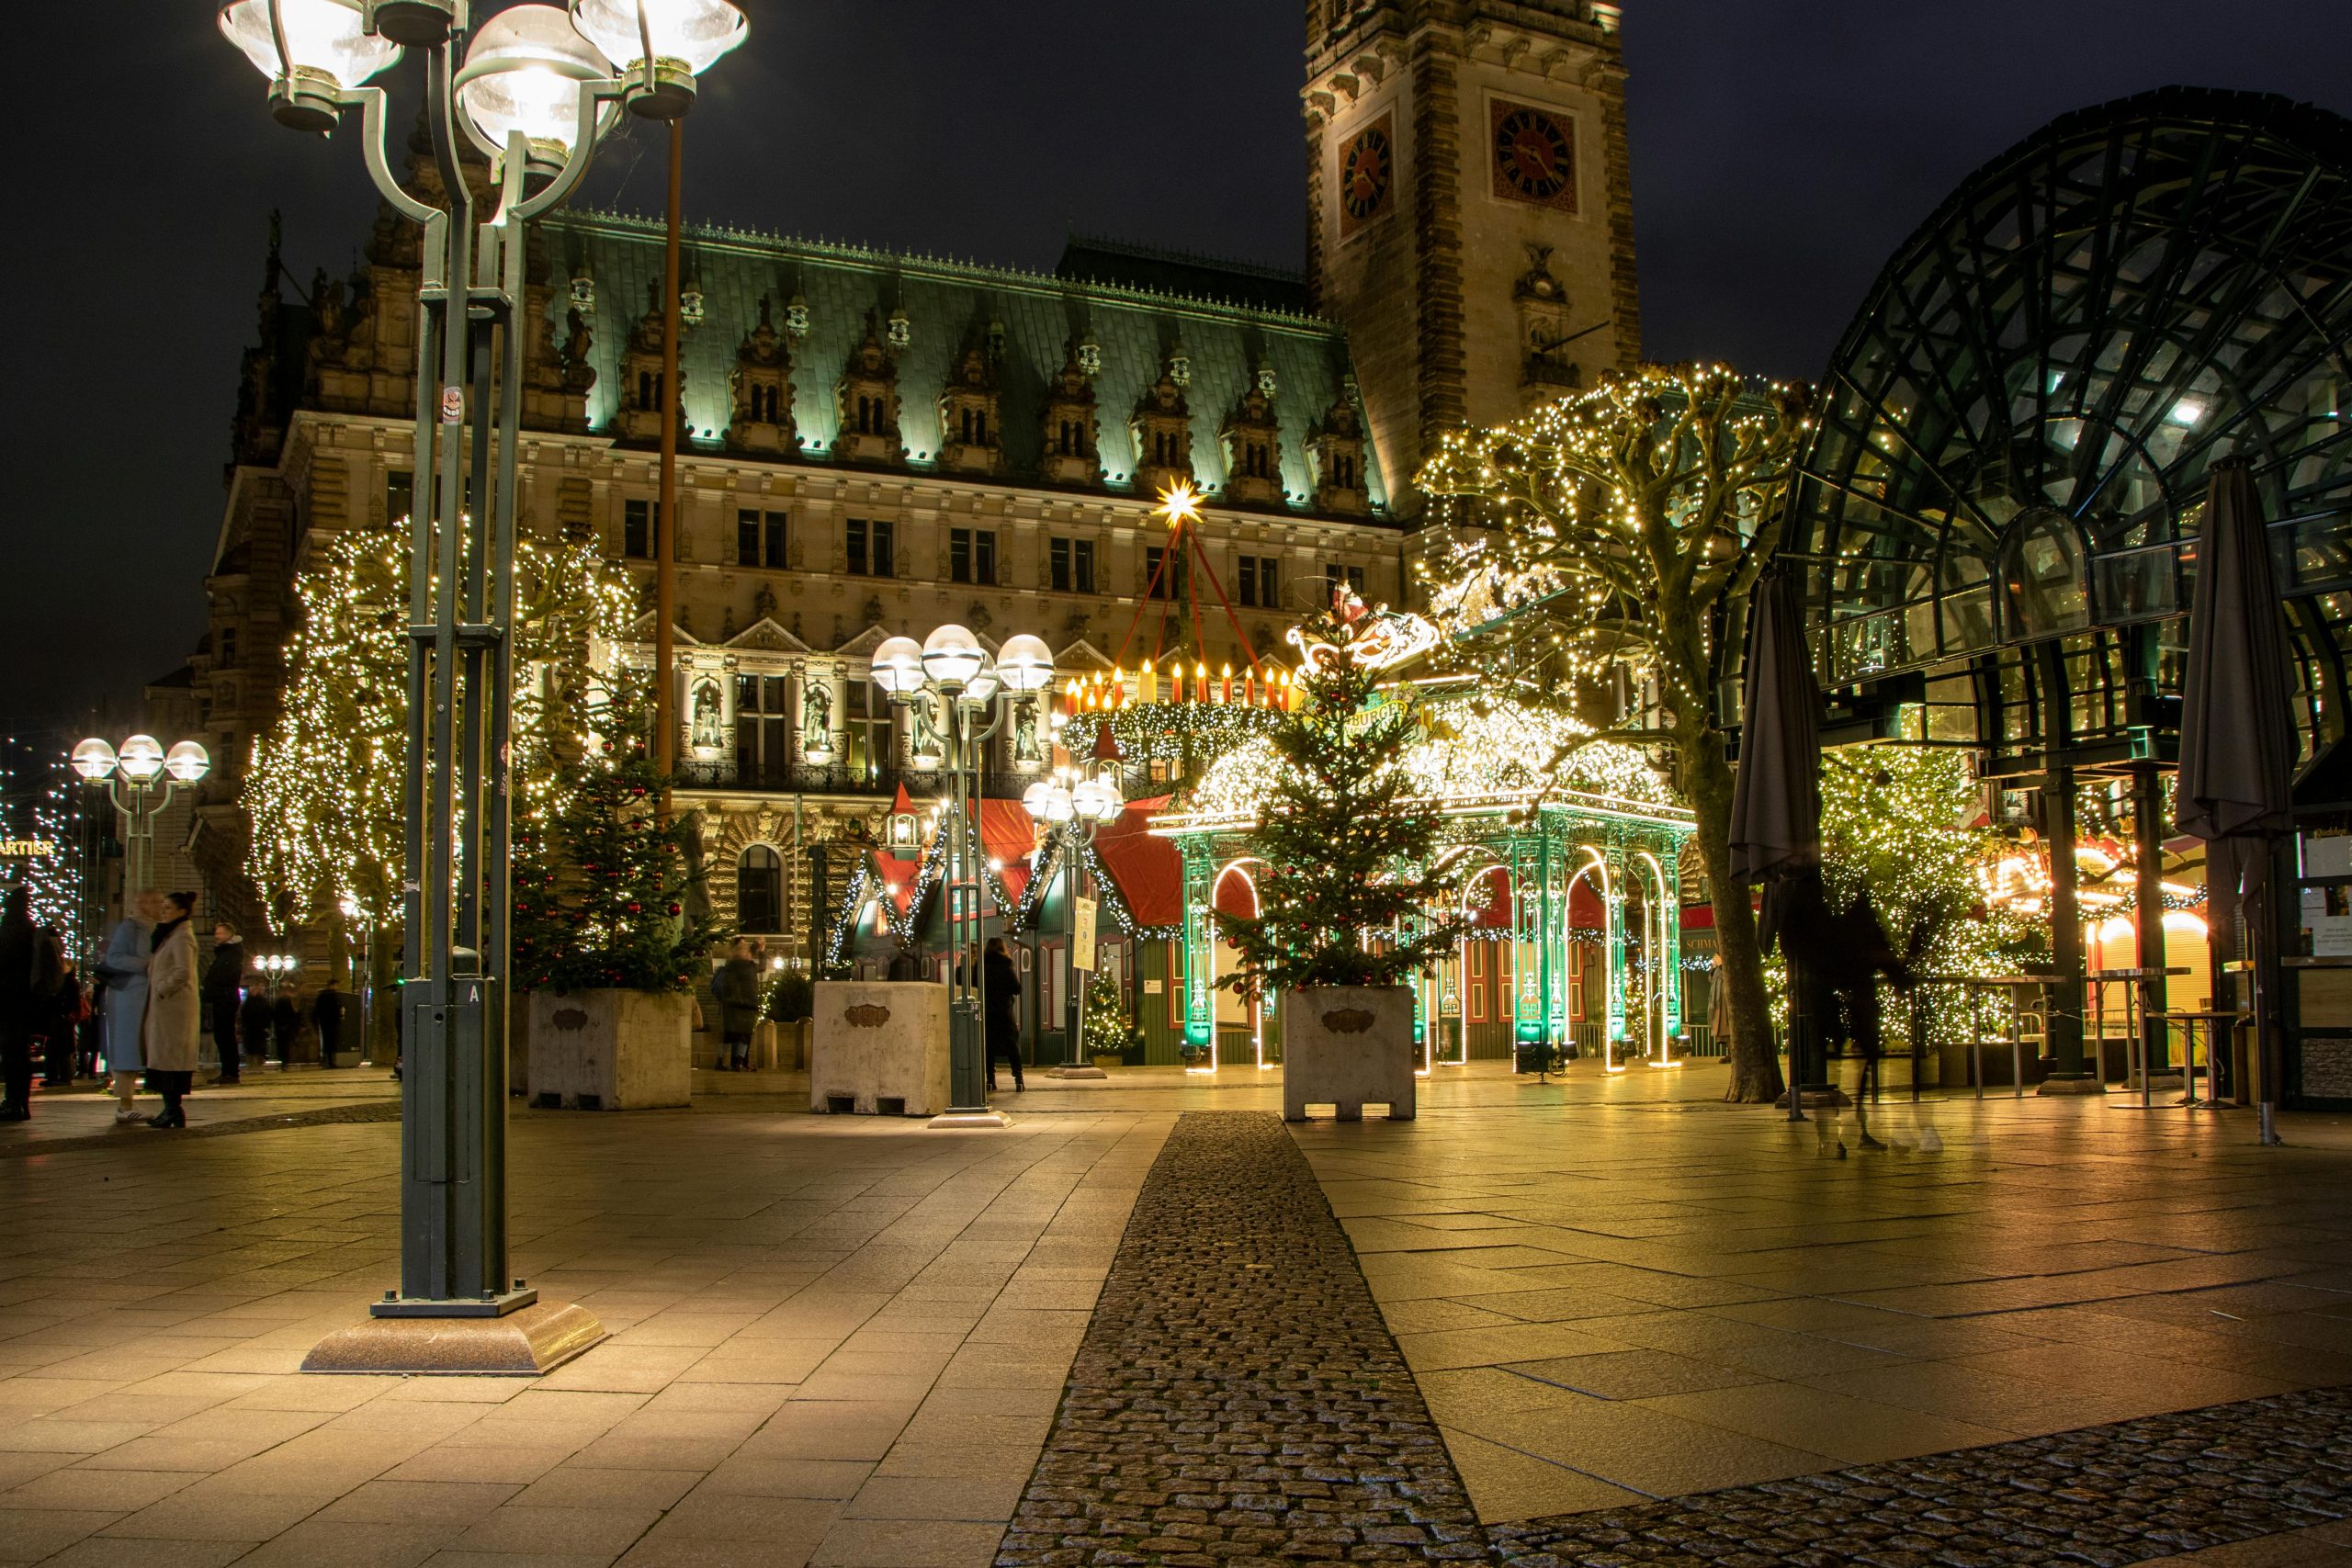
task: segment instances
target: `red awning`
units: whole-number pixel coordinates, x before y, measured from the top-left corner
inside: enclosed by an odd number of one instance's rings
[[[1509,930],[1511,924],[1510,876],[1504,866],[1488,866],[1477,874],[1477,880],[1465,890],[1463,902],[1473,928],[1483,930]]]
[[[903,919],[909,911],[920,867],[919,857],[901,857],[878,850],[874,852],[876,870],[898,916]]]
[[[1713,929],[1715,924],[1714,911],[1711,903],[1702,903],[1683,906],[1681,911],[1681,927],[1686,930]]]
[[[1569,896],[1568,924],[1573,929],[1600,930],[1606,927],[1605,910],[1600,893],[1589,875],[1575,883]]]
[[[1181,926],[1183,919],[1182,856],[1171,840],[1147,832],[1148,818],[1165,809],[1170,797],[1164,796],[1130,802],[1119,819],[1099,829],[1095,845],[1097,855],[1137,924],[1151,926]]]

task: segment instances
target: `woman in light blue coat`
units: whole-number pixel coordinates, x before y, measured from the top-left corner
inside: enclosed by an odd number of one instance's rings
[[[105,986],[103,1046],[111,1077],[112,1092],[119,1103],[115,1121],[122,1124],[140,1120],[134,1105],[139,1077],[145,1067],[142,1032],[147,1004],[150,936],[160,910],[160,897],[152,891],[140,895],[131,914],[117,925],[96,975]]]

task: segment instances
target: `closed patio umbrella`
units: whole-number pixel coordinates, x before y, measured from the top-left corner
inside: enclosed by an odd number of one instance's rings
[[[1736,883],[1766,886],[1758,942],[1768,953],[1773,946],[1787,884],[1792,878],[1817,876],[1820,859],[1819,694],[1792,584],[1775,569],[1760,579],[1750,599],[1739,760],[1735,781],[1729,845],[1731,873]],[[1808,1065],[1812,987],[1791,955],[1792,1019],[1789,1102],[1792,1120],[1802,1117],[1800,1089]]]
[[[2176,810],[2177,828],[2209,843],[2209,882],[2219,894],[2236,893],[2247,912],[2256,1045],[2260,1059],[2261,1141],[2276,1143],[2275,1114],[2283,1064],[2278,1045],[2275,989],[2263,980],[2275,968],[2277,919],[2267,875],[2274,840],[2292,829],[2291,773],[2299,744],[2291,705],[2293,690],[2275,576],[2258,496],[2248,460],[2233,457],[2213,464],[2200,539],[2185,678]]]

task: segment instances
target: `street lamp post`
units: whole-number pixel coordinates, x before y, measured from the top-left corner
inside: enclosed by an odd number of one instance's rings
[[[119,749],[96,737],[78,742],[72,754],[72,766],[87,783],[105,783],[110,801],[125,825],[125,904],[151,887],[153,872],[153,820],[181,789],[196,787],[209,772],[209,758],[204,747],[193,740],[182,740],[166,750],[153,738],[141,734],[129,737]]]
[[[980,923],[980,862],[972,814],[979,760],[1009,713],[1009,702],[1032,701],[1053,682],[1053,657],[1042,639],[1023,633],[1006,639],[993,661],[973,633],[954,623],[936,628],[922,645],[906,636],[888,638],[875,650],[872,675],[892,704],[910,712],[917,744],[937,743],[950,780],[946,858],[943,880],[949,941],[951,1105],[931,1126],[1003,1126],[1003,1118],[987,1106],[983,1046],[984,967],[976,950]]]
[[[1068,860],[1070,900],[1070,942],[1068,955],[1069,985],[1074,999],[1073,1014],[1068,1028],[1067,1059],[1057,1075],[1063,1077],[1099,1077],[1107,1076],[1087,1058],[1083,1039],[1087,987],[1079,976],[1093,974],[1092,964],[1081,972],[1077,965],[1078,916],[1077,900],[1087,893],[1084,856],[1101,827],[1118,819],[1126,807],[1117,779],[1108,774],[1079,778],[1074,784],[1060,776],[1031,785],[1023,797],[1024,810],[1046,828],[1049,853],[1057,839]]]
[[[424,230],[417,339],[414,469],[421,481],[410,525],[402,990],[408,1070],[404,1074],[401,1287],[370,1308],[375,1324],[322,1341],[304,1364],[314,1371],[542,1371],[604,1337],[586,1312],[543,1303],[507,1269],[504,1125],[509,918],[511,671],[528,225],[573,193],[621,106],[644,118],[673,120],[693,103],[696,73],[742,39],[743,15],[729,0],[590,0],[512,6],[476,24],[470,0],[229,0],[218,11],[220,28],[268,78],[274,116],[293,129],[325,133],[359,109],[365,162],[387,204]],[[424,56],[424,119],[447,207],[420,202],[391,174],[384,88],[365,84],[413,49]],[[462,135],[490,158],[492,209],[482,218],[461,161]]]

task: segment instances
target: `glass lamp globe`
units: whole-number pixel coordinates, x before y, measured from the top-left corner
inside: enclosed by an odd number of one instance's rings
[[[368,33],[357,0],[230,0],[218,12],[220,31],[273,83],[273,112],[281,122],[296,130],[322,132],[331,130],[340,117],[343,92],[357,86],[399,60],[403,51],[397,42]],[[284,51],[279,50],[278,31],[283,30]]]
[[[183,784],[193,784],[202,780],[209,771],[209,754],[202,745],[193,740],[183,740],[172,746],[164,758],[164,768],[173,780]]]
[[[632,112],[648,118],[671,119],[684,116],[695,98],[697,75],[744,40],[749,28],[741,9],[729,0],[569,0],[571,17],[576,28],[604,52],[620,76],[633,79],[626,100]]]
[[[996,663],[1000,677],[1006,687],[1016,694],[1043,690],[1053,682],[1055,672],[1051,650],[1042,639],[1025,632],[1008,638],[999,651]]]
[[[910,637],[897,636],[887,639],[875,649],[870,667],[872,678],[884,692],[893,697],[910,696],[920,689],[924,678],[923,648]]]
[[[936,628],[923,643],[921,657],[922,670],[944,689],[958,691],[978,673],[988,656],[973,633],[962,626],[952,623]]]
[[[1057,826],[1070,822],[1079,812],[1072,792],[1069,789],[1056,784],[1046,802],[1047,809],[1044,819],[1050,824]]]
[[[560,6],[536,4],[513,6],[494,15],[475,32],[456,86],[465,125],[476,143],[494,157],[503,155],[512,134],[523,135],[532,165],[551,172],[561,167],[578,141],[581,84],[605,77],[605,62]]]
[[[159,742],[147,735],[134,735],[124,742],[118,754],[118,764],[123,775],[134,783],[142,784],[151,782],[162,773],[164,763],[164,751]]]
[[[1096,778],[1080,782],[1072,792],[1078,816],[1102,824],[1115,820],[1124,811],[1125,804],[1117,784],[1109,779]]]
[[[967,684],[964,694],[967,700],[976,703],[985,703],[994,696],[1001,683],[1000,668],[983,653],[983,664]]]
[[[103,739],[92,738],[80,741],[74,750],[71,758],[72,766],[83,779],[93,782],[103,780],[115,771],[117,761],[116,750]]]
[[[1022,803],[1024,811],[1033,818],[1042,820],[1047,818],[1049,802],[1057,786],[1048,781],[1041,780],[1033,784],[1023,793]]]

